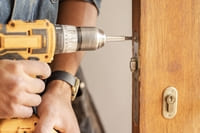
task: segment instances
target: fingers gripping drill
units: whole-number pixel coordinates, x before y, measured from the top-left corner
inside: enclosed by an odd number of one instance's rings
[[[133,37],[119,36],[106,36],[103,31],[95,27],[78,27],[66,25],[55,25],[51,24],[48,20],[38,20],[34,22],[26,22],[19,20],[14,20],[5,25],[0,25],[0,59],[12,59],[16,60],[20,59],[37,60],[48,63],[52,61],[55,54],[67,53],[79,51],[83,51],[96,50],[104,46],[106,42],[114,41],[118,41],[131,40]],[[33,132],[34,128],[37,123],[38,118],[34,116],[30,118],[26,119],[18,119],[0,120],[0,132],[3,133],[24,133]]]

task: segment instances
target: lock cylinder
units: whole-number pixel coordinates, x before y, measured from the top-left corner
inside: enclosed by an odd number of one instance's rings
[[[176,116],[177,112],[178,98],[178,92],[176,88],[172,87],[167,87],[169,88],[166,88],[163,94],[163,117],[167,119],[172,119]]]

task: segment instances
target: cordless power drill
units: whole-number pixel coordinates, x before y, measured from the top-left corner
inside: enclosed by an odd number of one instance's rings
[[[131,37],[121,36],[106,36],[103,31],[95,27],[78,27],[66,25],[54,25],[47,20],[39,20],[32,22],[26,22],[19,20],[12,20],[6,25],[0,24],[0,59],[7,59],[18,60],[23,59],[32,60],[36,60],[48,63],[52,61],[55,54],[67,53],[79,51],[84,51],[95,50],[104,46],[105,42],[114,41],[118,41],[131,40]],[[36,124],[37,124],[38,119],[34,114],[31,118],[23,119],[5,119],[0,120],[0,133],[32,133]],[[51,131],[54,133],[57,131]]]

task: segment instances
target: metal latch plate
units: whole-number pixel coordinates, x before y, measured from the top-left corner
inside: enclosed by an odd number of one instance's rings
[[[130,68],[131,72],[135,72],[137,69],[137,64],[138,66],[137,62],[137,58],[136,57],[132,57],[130,63]]]

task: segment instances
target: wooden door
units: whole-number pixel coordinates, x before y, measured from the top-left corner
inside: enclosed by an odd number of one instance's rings
[[[200,133],[200,0],[133,0],[133,34],[135,39],[134,42],[133,56],[138,59],[138,68],[133,74],[133,133]],[[177,114],[171,119],[165,118],[162,113],[163,107],[163,94],[166,88],[170,87],[171,86],[176,88],[178,92],[177,103]],[[139,47],[136,47],[137,41]]]

